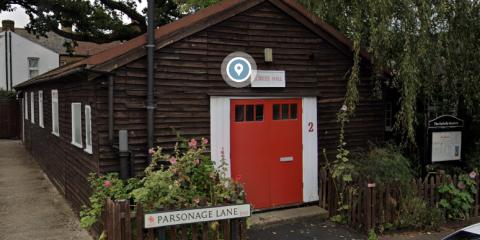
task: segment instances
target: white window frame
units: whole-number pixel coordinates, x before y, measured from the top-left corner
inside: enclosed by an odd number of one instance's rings
[[[58,90],[51,90],[51,108],[52,128],[52,134],[58,136],[60,136],[59,117],[59,107]],[[54,107],[56,104],[56,112],[53,110],[55,109]]]
[[[92,146],[92,128],[91,113],[91,109],[90,105],[85,105],[85,152],[91,154],[93,153]]]
[[[28,64],[28,73],[29,79],[33,78],[39,75],[40,74],[39,70],[40,58],[38,57],[29,57],[27,58]],[[30,63],[32,61],[35,60],[37,61],[37,65],[36,67],[32,67]],[[36,73],[33,77],[32,72],[32,71],[36,71]]]
[[[25,101],[24,99],[25,104],[24,109],[25,107],[25,119],[28,120],[29,120],[29,115],[28,100],[28,94],[29,93],[25,92],[25,99],[24,97]]]
[[[71,137],[71,144],[80,148],[83,148],[82,133],[82,114],[81,107],[82,109],[82,104],[78,102],[73,102],[75,103],[71,103],[71,128],[72,132]],[[75,107],[79,107],[80,111],[78,112],[79,116],[75,116]],[[74,131],[76,130],[76,125],[79,124],[79,128],[78,126],[79,131],[78,132]],[[75,139],[79,138],[79,142],[76,142]],[[77,136],[78,133],[81,136]]]
[[[35,124],[35,113],[34,109],[35,105],[34,101],[35,99],[34,92],[31,92],[30,94],[30,98],[31,104],[30,102],[31,111],[30,109],[31,113],[31,123]]]
[[[41,90],[39,91],[38,92],[38,101],[39,117],[39,126],[42,128],[44,128],[44,124],[43,111],[43,91]]]

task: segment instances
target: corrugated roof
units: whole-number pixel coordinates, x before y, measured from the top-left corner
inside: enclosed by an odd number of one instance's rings
[[[198,27],[192,30],[189,34],[193,34],[209,26],[231,17],[259,4],[267,1],[276,4],[282,3],[299,13],[343,45],[350,49],[353,49],[353,42],[340,32],[331,26],[325,23],[294,0],[225,0],[223,1],[166,25],[161,26],[155,30],[155,38],[159,44],[158,40],[163,39],[164,45],[173,42],[170,38],[174,36],[176,32],[185,32],[187,28],[203,23],[203,27]],[[51,71],[43,74],[35,78],[15,86],[16,89],[37,83],[56,79],[68,72],[76,72],[72,69],[91,69],[101,71],[110,71],[113,69],[102,69],[101,67],[112,61],[118,60],[123,56],[135,51],[147,52],[141,49],[147,44],[147,34],[143,34],[124,43],[118,45],[80,61]],[[361,50],[361,56],[370,61],[370,56],[365,50]],[[231,11],[231,15],[221,13]],[[122,65],[115,64],[115,68]],[[134,61],[130,57],[128,61]]]

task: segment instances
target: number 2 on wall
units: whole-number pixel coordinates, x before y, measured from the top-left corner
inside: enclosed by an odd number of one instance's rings
[[[314,132],[314,126],[313,122],[308,122],[308,132]]]

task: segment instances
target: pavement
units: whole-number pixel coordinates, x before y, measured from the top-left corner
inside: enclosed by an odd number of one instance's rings
[[[67,240],[71,239],[82,240],[90,240],[92,239],[86,231],[80,229],[78,219],[64,198],[53,186],[43,173],[40,167],[28,154],[20,141],[4,140],[0,140],[0,240]]]
[[[342,240],[349,239],[347,240],[366,239],[365,236],[354,231],[343,225],[338,225],[328,221],[321,217],[313,217],[308,218],[297,219],[294,221],[288,221],[283,223],[271,224],[264,227],[252,226],[248,232],[248,239],[251,240],[324,240]]]

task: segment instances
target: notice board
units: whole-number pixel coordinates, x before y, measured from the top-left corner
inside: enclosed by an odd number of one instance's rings
[[[428,127],[429,145],[428,150],[430,157],[430,162],[433,163],[455,161],[460,161],[462,158],[462,140],[463,120],[451,115],[444,115],[429,121]]]

